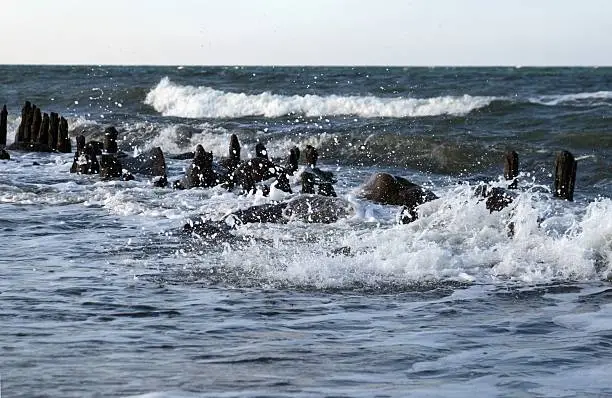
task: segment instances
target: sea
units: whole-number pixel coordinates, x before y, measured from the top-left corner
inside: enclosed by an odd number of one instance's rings
[[[293,193],[264,196],[260,191],[244,195],[218,187],[183,190],[155,187],[146,175],[131,181],[102,181],[98,175],[70,174],[73,154],[9,151],[11,159],[0,163],[0,395],[4,397],[577,397],[612,397],[612,68],[444,67],[38,66],[0,65],[0,104],[8,107],[8,143],[13,142],[25,100],[67,118],[74,149],[76,135],[99,140],[109,125],[119,130],[119,149],[133,156],[158,146],[164,151],[170,181],[181,179],[191,160],[179,157],[201,144],[218,159],[227,156],[230,134],[239,136],[243,160],[254,156],[255,143],[263,142],[272,158],[284,158],[292,147],[316,146],[320,168],[334,173],[336,193],[351,205],[351,215],[329,225],[303,222],[244,224],[231,231],[235,239],[203,239],[182,229],[192,219],[221,220],[232,211],[299,196],[299,177],[292,177]],[[401,176],[434,192],[439,198],[418,207],[418,221],[398,225],[399,208],[362,199],[359,187],[376,171]],[[513,202],[502,211],[490,212],[475,191],[481,185],[504,187],[503,158],[508,149],[519,153],[520,172]],[[567,149],[578,159],[573,202],[553,197],[553,180],[556,153]]]

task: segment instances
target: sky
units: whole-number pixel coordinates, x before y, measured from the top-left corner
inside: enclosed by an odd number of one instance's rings
[[[508,65],[517,66],[607,66],[612,65],[612,0],[301,0],[1,0],[0,5],[0,64],[128,64],[151,65],[383,65],[428,66],[450,65],[467,66]]]

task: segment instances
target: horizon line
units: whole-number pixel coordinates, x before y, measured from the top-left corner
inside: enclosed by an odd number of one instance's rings
[[[612,67],[612,63],[599,65],[595,64],[553,64],[549,65],[539,64],[452,64],[347,64],[254,64],[247,63],[241,64],[231,64],[213,63],[207,64],[185,63],[170,64],[162,63],[157,64],[151,63],[12,63],[0,63],[0,66],[106,66],[125,67],[129,66],[136,67],[231,67],[235,68],[254,67],[267,67],[271,68],[296,67],[311,67],[315,68],[319,67],[356,68],[455,68],[514,68],[518,69],[523,68],[607,68]]]

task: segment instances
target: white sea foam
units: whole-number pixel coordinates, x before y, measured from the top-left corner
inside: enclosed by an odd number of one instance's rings
[[[229,247],[225,250],[204,253],[207,261],[201,261],[198,254],[187,253],[178,260],[198,268],[212,266],[251,278],[247,283],[267,283],[328,288],[348,288],[352,286],[403,285],[431,281],[457,281],[469,283],[546,283],[558,280],[595,280],[608,278],[612,272],[612,198],[600,198],[589,203],[557,201],[537,187],[523,191],[510,207],[500,212],[489,213],[482,201],[473,196],[473,186],[460,185],[435,188],[440,199],[419,206],[419,220],[409,225],[394,225],[397,207],[374,204],[355,197],[351,187],[338,186],[338,194],[352,203],[355,210],[351,217],[328,225],[306,224],[296,221],[285,224],[251,224],[240,227],[235,234],[252,240],[248,247]],[[152,188],[147,180],[105,182],[95,177],[68,174],[70,155],[43,155],[26,153],[7,163],[0,163],[0,179],[6,192],[0,196],[0,202],[31,206],[72,204],[105,211],[147,231],[173,231],[179,229],[186,218],[203,217],[218,221],[230,212],[271,201],[259,195],[238,196],[219,188],[178,191]],[[27,182],[36,169],[37,179],[52,182],[49,187]],[[350,248],[350,255],[334,254],[341,247]],[[508,222],[514,222],[514,237],[508,237]],[[45,167],[33,169],[32,160],[43,163]]]
[[[568,94],[558,95],[545,95],[533,98],[530,98],[530,102],[551,106],[568,103],[578,103],[587,102],[587,105],[592,105],[592,100],[608,100],[612,99],[612,91],[600,91],[596,92],[588,92]]]
[[[219,262],[226,266],[256,270],[268,280],[301,285],[314,285],[320,288],[333,288],[350,286],[356,284],[376,285],[380,283],[411,283],[438,280],[485,283],[511,281],[522,283],[545,283],[555,280],[588,280],[608,277],[612,263],[612,221],[601,223],[603,219],[612,220],[612,199],[603,199],[590,203],[585,208],[575,204],[552,200],[544,194],[525,192],[519,195],[512,206],[500,212],[489,213],[482,201],[474,197],[470,187],[459,186],[442,194],[440,199],[420,206],[420,219],[409,225],[393,225],[389,223],[389,212],[395,211],[379,206],[361,205],[353,218],[333,224],[313,227],[298,223],[285,226],[246,225],[242,232],[275,242],[272,246],[255,244],[246,252],[227,250]],[[351,256],[329,254],[338,247],[349,247]],[[509,238],[507,224],[514,222],[514,236]],[[366,206],[371,206],[371,211],[364,210]]]
[[[77,116],[75,117],[69,117],[68,120],[69,126],[69,130],[74,130],[80,128],[85,128],[98,125],[98,122],[95,121],[87,118],[83,116]]]
[[[356,115],[362,117],[417,117],[443,115],[464,115],[472,111],[486,106],[496,98],[490,97],[465,95],[461,96],[446,96],[420,99],[416,98],[386,98],[370,96],[344,96],[332,95],[328,96],[304,95],[284,96],[266,92],[259,94],[230,93],[203,86],[198,87],[180,85],[172,82],[166,76],[147,94],[145,102],[163,115],[190,118],[232,118],[254,116],[277,117],[293,114],[302,114],[310,117],[330,115]]]
[[[146,150],[158,146],[166,153],[173,153],[175,154],[193,151],[198,144],[202,144],[207,151],[212,151],[215,156],[227,156],[230,134],[226,129],[205,123],[200,126],[202,132],[186,136],[182,136],[180,125],[173,125],[162,128],[158,134],[151,140],[147,141],[144,148]]]
[[[151,140],[146,141],[142,150],[147,150],[159,146],[165,153],[178,154],[193,151],[198,144],[203,145],[204,149],[208,151],[212,151],[215,158],[228,156],[228,150],[230,137],[232,132],[222,127],[207,123],[203,123],[197,127],[202,130],[197,133],[192,133],[188,135],[183,134],[181,125],[173,125],[162,128]],[[274,158],[283,158],[287,156],[291,148],[295,146],[303,148],[307,145],[312,145],[316,147],[320,147],[326,142],[332,139],[332,135],[325,133],[320,133],[298,139],[294,137],[281,136],[272,138],[264,142],[269,155]],[[255,156],[254,145],[242,145],[241,158],[247,159]]]

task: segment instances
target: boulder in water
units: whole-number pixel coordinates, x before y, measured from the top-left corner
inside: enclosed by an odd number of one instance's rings
[[[415,184],[404,178],[386,173],[376,173],[369,178],[361,188],[361,196],[368,200],[382,204],[391,205],[403,206],[401,223],[407,223],[417,219],[416,207],[422,204],[438,198],[434,193]]]

